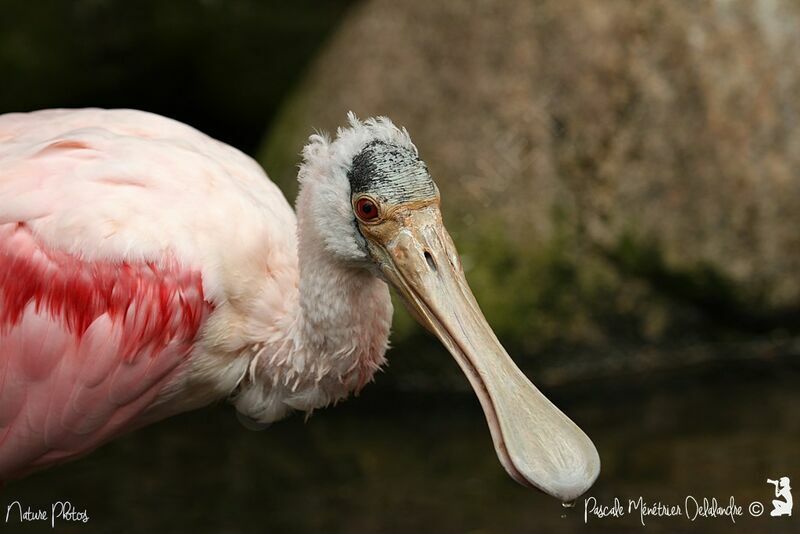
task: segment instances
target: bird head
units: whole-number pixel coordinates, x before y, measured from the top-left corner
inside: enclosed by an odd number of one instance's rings
[[[523,485],[532,486],[565,501],[571,501],[591,487],[600,470],[599,456],[591,440],[526,378],[503,348],[484,317],[468,285],[457,250],[444,225],[440,208],[440,192],[405,129],[398,129],[385,117],[360,121],[350,113],[350,127],[341,129],[333,142],[322,135],[313,135],[304,150],[304,162],[300,172],[301,188],[314,187],[314,194],[305,196],[317,221],[325,221],[316,228],[328,252],[343,262],[368,269],[392,286],[419,323],[435,335],[453,356],[475,390],[484,411],[499,460],[510,476]]]

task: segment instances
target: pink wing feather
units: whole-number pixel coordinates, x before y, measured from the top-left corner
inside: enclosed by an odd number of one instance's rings
[[[204,298],[200,273],[185,269],[170,260],[159,265],[85,261],[65,253],[44,247],[24,224],[0,224],[0,481],[84,454],[141,421],[137,421],[188,356],[196,335],[211,308]]]
[[[168,400],[156,407],[153,402],[180,389],[190,371],[189,359],[199,353],[196,342],[213,306],[254,293],[262,296],[260,302],[279,302],[297,283],[295,215],[285,198],[254,161],[238,151],[176,121],[139,111],[87,109],[0,115],[0,481],[86,453],[120,433],[186,409],[187,405]],[[274,276],[258,278],[266,265]]]

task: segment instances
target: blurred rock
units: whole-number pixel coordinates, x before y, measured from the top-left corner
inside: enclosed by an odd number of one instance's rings
[[[504,343],[531,352],[562,341],[592,346],[611,342],[671,342],[677,339],[713,339],[800,328],[800,32],[800,4],[789,0],[594,2],[576,0],[435,2],[374,0],[358,4],[281,113],[264,146],[261,159],[270,174],[293,198],[298,154],[312,128],[334,131],[352,108],[359,116],[386,115],[408,128],[442,191],[445,219],[461,251],[475,294]],[[400,323],[400,339],[414,331]]]

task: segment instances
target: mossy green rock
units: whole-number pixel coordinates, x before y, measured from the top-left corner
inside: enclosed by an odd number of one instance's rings
[[[373,0],[355,7],[279,116],[263,147],[260,158],[271,177],[293,198],[300,150],[312,128],[330,131],[343,124],[348,109],[362,116],[385,115],[408,128],[441,189],[445,221],[464,257],[467,276],[490,321],[509,348],[531,352],[566,343],[594,347],[629,341],[634,344],[715,339],[797,327],[800,296],[800,51],[800,4],[791,1],[703,3],[671,1],[595,3],[578,0],[432,2]],[[415,333],[408,321],[400,318],[397,341]]]

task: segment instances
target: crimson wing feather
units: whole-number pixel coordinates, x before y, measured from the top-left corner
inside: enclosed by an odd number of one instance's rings
[[[199,330],[211,309],[204,297],[200,273],[167,259],[158,264],[100,261],[86,261],[62,251],[47,249],[24,224],[0,224],[0,482],[55,463],[84,454],[117,435],[139,424],[144,413],[188,359]]]

